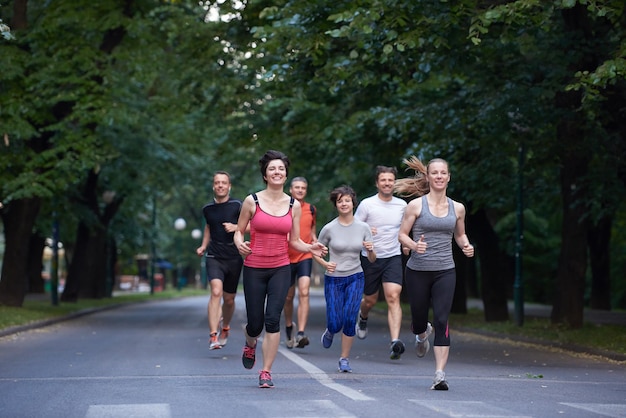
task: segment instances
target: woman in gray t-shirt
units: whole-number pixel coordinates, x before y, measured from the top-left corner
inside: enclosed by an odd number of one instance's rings
[[[467,257],[473,257],[474,250],[465,232],[465,206],[447,197],[447,187],[451,177],[446,160],[437,158],[432,160],[425,167],[415,156],[403,162],[416,171],[415,178],[397,180],[395,189],[401,196],[421,196],[408,203],[399,232],[399,240],[403,247],[412,251],[406,267],[405,284],[411,305],[412,331],[416,336],[415,349],[418,357],[423,357],[429,349],[428,337],[433,328],[428,321],[428,313],[431,302],[433,307],[434,343],[434,353],[436,365],[435,377],[431,389],[438,390],[448,390],[444,369],[448,360],[450,344],[448,321],[453,299],[456,280],[455,266],[452,254],[452,243],[453,239]]]
[[[329,248],[328,261],[320,257],[313,256],[325,269],[324,286],[326,305],[327,328],[321,337],[322,345],[326,348],[330,348],[335,334],[343,329],[341,344],[341,355],[339,361],[339,372],[352,372],[349,362],[349,356],[355,334],[356,321],[364,286],[364,276],[360,261],[360,254],[362,249],[366,249],[368,258],[372,263],[377,259],[373,248],[372,235],[370,228],[367,224],[356,219],[353,214],[357,204],[356,193],[348,186],[342,186],[333,190],[330,194],[330,200],[337,209],[338,217],[334,219],[323,227],[318,237],[318,242]]]

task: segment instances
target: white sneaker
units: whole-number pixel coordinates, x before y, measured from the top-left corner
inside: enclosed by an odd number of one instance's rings
[[[437,370],[433,381],[433,385],[431,386],[431,390],[442,390],[446,391],[449,389],[447,381],[445,379],[445,374],[442,370]]]
[[[426,355],[430,348],[430,344],[428,338],[432,332],[432,326],[428,321],[427,325],[426,334],[422,341],[417,334],[415,340],[415,350],[417,357],[421,358]]]
[[[359,310],[359,315],[357,319],[356,330],[356,334],[359,339],[364,339],[366,338],[368,333],[367,324],[367,319],[363,319],[362,320],[360,311]]]
[[[209,349],[211,350],[220,349],[223,347],[222,346],[218,340],[218,336],[216,335],[212,335],[210,336],[209,345]]]

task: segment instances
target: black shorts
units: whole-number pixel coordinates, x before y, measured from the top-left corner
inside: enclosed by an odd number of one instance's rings
[[[227,259],[219,259],[212,257],[206,257],[206,270],[208,281],[216,279],[223,281],[223,291],[232,294],[236,293],[243,265],[243,258],[240,257]]]
[[[401,287],[403,284],[402,255],[393,256],[388,258],[377,258],[375,262],[371,263],[367,258],[361,255],[361,264],[364,272],[365,280],[364,293],[367,297],[378,292],[382,284],[387,282],[399,284]]]
[[[303,276],[311,277],[312,268],[312,258],[302,260],[297,263],[290,263],[291,269],[291,286],[295,285],[297,279]]]

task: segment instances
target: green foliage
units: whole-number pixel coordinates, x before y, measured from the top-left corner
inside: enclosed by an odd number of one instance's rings
[[[425,160],[439,155],[451,163],[450,196],[466,203],[471,210],[487,208],[502,237],[510,237],[511,215],[515,209],[518,170],[522,170],[527,212],[538,216],[528,224],[527,247],[545,252],[546,260],[529,250],[525,268],[544,290],[554,270],[560,226],[559,154],[568,144],[558,142],[556,128],[559,120],[584,118],[588,124],[591,171],[584,184],[593,192],[585,201],[589,220],[613,212],[625,196],[616,167],[624,150],[622,137],[604,127],[620,119],[609,110],[623,108],[617,100],[623,81],[623,12],[619,0],[545,2],[530,0],[503,2],[435,2],[392,0],[270,2],[255,0],[242,6],[237,2],[159,2],[141,0],[124,9],[116,2],[61,1],[29,4],[29,28],[16,34],[16,40],[0,43],[0,124],[7,133],[8,144],[0,152],[0,196],[4,202],[33,195],[45,198],[39,228],[48,231],[53,210],[63,214],[61,231],[68,246],[78,220],[100,221],[82,197],[87,173],[98,171],[97,208],[104,211],[103,192],[112,191],[125,200],[109,227],[126,261],[136,252],[148,253],[154,241],[159,256],[174,257],[173,220],[182,215],[192,227],[203,225],[199,210],[210,198],[211,173],[223,168],[233,175],[233,196],[240,198],[263,187],[256,160],[269,147],[284,151],[292,158],[291,174],[307,176],[310,186],[309,200],[318,206],[320,224],[336,215],[326,197],[332,188],[343,183],[353,185],[360,199],[374,193],[373,169],[378,163],[402,168],[401,160],[413,154]],[[583,4],[598,29],[596,42],[583,46],[578,38],[565,36],[562,13]],[[555,98],[568,90],[584,92],[581,113],[555,108]],[[592,51],[604,59],[588,69],[572,69],[578,58]],[[221,10],[224,20],[207,20],[205,8]],[[519,168],[518,152],[523,147],[526,158]],[[194,242],[186,242],[187,253],[192,254]],[[548,298],[541,289],[533,298]]]
[[[560,239],[557,232],[548,219],[540,217],[529,208],[523,211],[523,236],[521,252],[523,278],[526,302],[547,303],[552,303],[553,279],[556,273]],[[499,219],[494,228],[498,235],[504,252],[514,259],[516,252],[516,213],[512,212]]]

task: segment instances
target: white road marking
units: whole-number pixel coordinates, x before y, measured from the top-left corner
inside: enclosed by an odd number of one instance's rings
[[[329,400],[298,400],[295,405],[293,399],[286,401],[256,401],[253,403],[254,407],[259,409],[263,416],[275,418],[326,418],[330,417],[337,418],[356,418],[356,416],[344,410]]]
[[[614,418],[622,418],[626,417],[626,404],[604,404],[582,403],[566,403],[562,402],[559,404],[595,413],[596,414]]]
[[[465,417],[480,418],[532,418],[524,415],[516,415],[513,411],[502,408],[478,401],[426,401],[414,399],[409,399],[410,402],[416,403],[435,412],[443,414],[450,417],[459,418]]]
[[[279,347],[279,352],[291,361],[307,372],[311,377],[315,379],[323,385],[353,400],[366,401],[373,401],[375,399],[365,395],[360,392],[341,384],[337,383],[324,372],[324,371],[285,348]]]
[[[171,418],[171,413],[169,404],[112,404],[110,405],[90,405],[85,418],[167,418]]]

